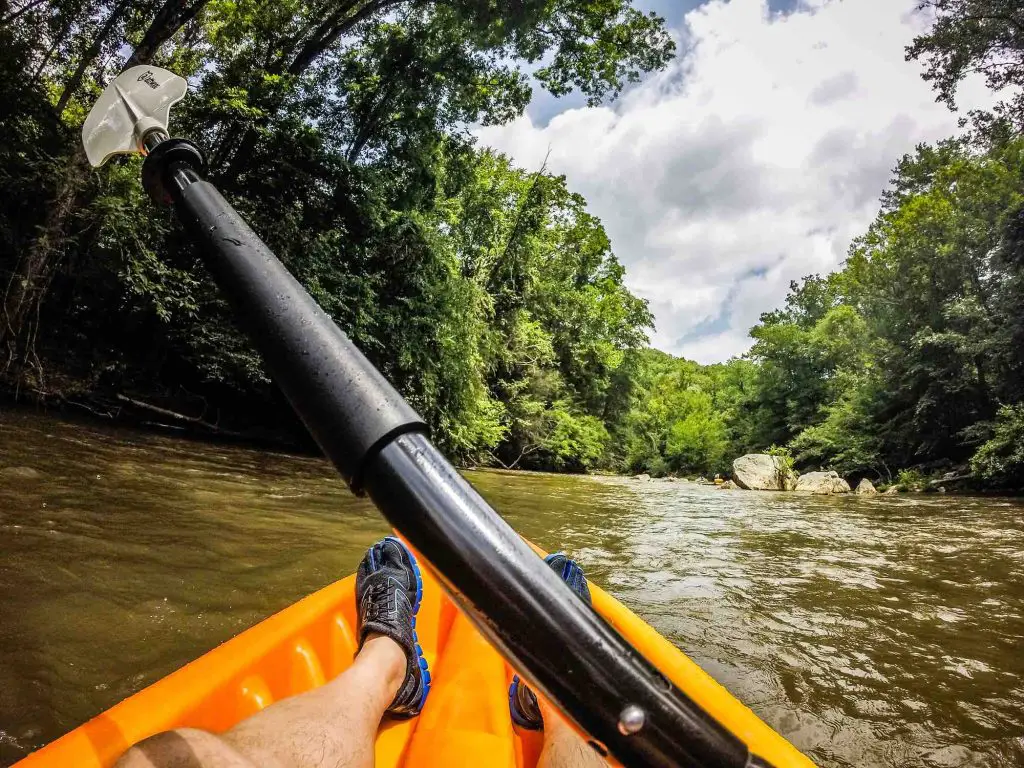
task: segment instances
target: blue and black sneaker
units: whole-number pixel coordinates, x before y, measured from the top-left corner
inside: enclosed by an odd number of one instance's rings
[[[530,688],[515,675],[509,690],[509,705],[511,720],[520,727],[529,730],[539,730],[544,726],[536,696]],[[587,581],[580,565],[574,560],[569,558],[563,553],[556,553],[546,557],[545,561],[552,570],[556,571],[572,590],[589,606],[592,601]]]
[[[429,693],[430,675],[415,631],[415,620],[422,596],[422,578],[414,555],[398,538],[389,536],[370,547],[357,569],[356,592],[358,616],[358,636],[360,649],[369,634],[376,633],[391,638],[405,650],[408,662],[406,676],[388,710],[393,715],[409,717],[419,714]]]

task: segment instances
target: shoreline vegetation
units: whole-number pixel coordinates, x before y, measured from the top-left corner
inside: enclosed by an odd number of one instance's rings
[[[462,466],[653,475],[732,475],[735,457],[765,453],[784,458],[802,472],[833,471],[850,480],[915,488],[937,477],[974,490],[1024,489],[1024,37],[1024,13],[996,0],[942,0],[932,5],[933,25],[906,50],[946,104],[955,109],[956,85],[971,71],[984,70],[990,88],[1008,97],[991,112],[964,115],[964,135],[918,148],[898,161],[877,218],[836,273],[794,281],[784,306],[761,315],[747,356],[707,366],[648,348],[653,319],[645,301],[631,293],[605,230],[567,179],[546,168],[523,169],[477,144],[466,126],[509,122],[523,113],[536,88],[604,102],[676,54],[664,20],[619,0],[597,5],[558,0],[499,7],[485,4],[304,0],[291,4],[21,0],[0,21],[0,129],[6,138],[0,149],[0,389],[8,400],[194,436],[307,451],[313,448],[219,298],[168,210],[154,207],[138,185],[139,158],[125,158],[92,172],[77,147],[81,121],[102,87],[126,65],[159,64],[190,78],[194,91],[176,109],[174,130],[207,148],[216,182],[331,316],[422,414],[440,447]]]

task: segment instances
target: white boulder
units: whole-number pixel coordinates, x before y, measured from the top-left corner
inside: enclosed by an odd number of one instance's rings
[[[781,457],[764,454],[748,454],[733,460],[733,480],[738,487],[748,490],[792,490],[796,485],[796,476],[788,466],[786,460]]]
[[[800,476],[796,485],[796,491],[807,492],[814,494],[825,495],[847,493],[851,491],[849,484],[834,471],[825,472],[811,472]]]
[[[878,493],[872,482],[866,478],[862,478],[855,489],[855,493],[859,495],[873,495]]]

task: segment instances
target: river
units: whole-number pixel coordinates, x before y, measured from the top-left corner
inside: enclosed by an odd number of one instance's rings
[[[515,528],[547,549],[565,549],[582,560],[591,579],[608,589],[691,656],[822,766],[1024,766],[1024,506],[1017,501],[939,496],[864,498],[722,491],[680,482],[471,471],[468,476]],[[388,530],[369,503],[352,497],[323,461],[66,422],[23,412],[0,412],[0,766],[17,759],[278,609],[353,570],[365,547]]]

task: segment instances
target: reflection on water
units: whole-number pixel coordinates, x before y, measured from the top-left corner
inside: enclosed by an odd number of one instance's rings
[[[517,529],[547,549],[563,548],[583,559],[589,574],[681,647],[823,766],[1014,766],[1024,764],[1024,507],[1014,501],[942,497],[834,498],[714,490],[690,484],[484,472],[470,478]],[[9,763],[281,607],[353,570],[364,548],[387,530],[369,503],[352,498],[324,462],[69,424],[32,415],[0,412],[0,765]]]

